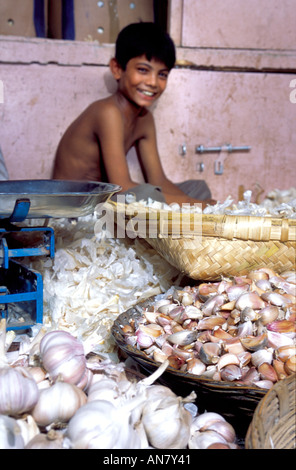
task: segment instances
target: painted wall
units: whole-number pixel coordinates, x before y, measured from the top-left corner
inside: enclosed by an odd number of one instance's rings
[[[201,12],[196,10],[202,3],[189,0],[172,0],[170,31],[178,45],[177,56],[180,65],[172,71],[167,90],[154,109],[158,133],[158,143],[161,157],[168,176],[175,182],[194,178],[207,180],[216,199],[223,200],[230,194],[237,199],[240,185],[255,192],[260,187],[266,192],[274,188],[285,189],[295,185],[296,169],[295,157],[296,139],[295,127],[296,103],[290,102],[291,81],[296,78],[295,48],[277,50],[273,44],[270,48],[256,49],[238,44],[234,47],[217,44],[208,43],[199,45],[195,23],[191,20]],[[68,125],[89,103],[112,92],[114,85],[108,70],[108,62],[113,53],[113,46],[90,42],[68,41],[0,36],[0,79],[3,85],[3,98],[0,102],[0,143],[11,179],[38,179],[50,177],[54,154],[60,138]],[[135,155],[132,151],[128,156],[132,177],[142,180]],[[200,145],[208,147],[223,146],[220,153],[198,154],[195,148]],[[228,153],[225,149],[225,144],[252,146],[250,151]],[[186,155],[180,155],[181,144],[186,144]],[[212,29],[203,27],[213,35]],[[201,163],[205,170],[200,173]],[[215,174],[215,168],[219,170],[220,174]]]

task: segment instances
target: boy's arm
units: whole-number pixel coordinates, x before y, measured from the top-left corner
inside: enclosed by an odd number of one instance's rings
[[[137,185],[131,178],[125,154],[124,133],[122,117],[116,108],[110,107],[106,109],[102,118],[98,120],[99,124],[98,123],[99,128],[97,134],[99,135],[101,156],[103,160],[106,173],[107,173],[108,181],[112,184],[117,184],[121,186],[123,191],[128,190],[128,189]]]
[[[170,204],[175,202],[179,204],[188,203],[192,204],[201,203],[204,208],[208,204],[214,204],[217,202],[211,199],[203,201],[189,197],[172,182],[166,177],[162,166],[157,148],[156,134],[153,116],[149,114],[149,118],[147,115],[147,125],[145,129],[145,137],[140,140],[137,147],[139,158],[143,166],[147,179],[150,184],[156,185],[161,187],[167,203]]]

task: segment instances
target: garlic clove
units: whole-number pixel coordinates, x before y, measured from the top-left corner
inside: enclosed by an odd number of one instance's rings
[[[218,363],[222,349],[220,344],[218,343],[209,342],[202,344],[202,345],[199,351],[199,356],[202,362],[207,365],[216,364]]]
[[[184,330],[172,334],[167,337],[167,341],[173,344],[182,346],[191,344],[191,343],[195,341],[197,337],[197,333],[196,331],[188,330]]]
[[[156,348],[153,352],[153,359],[155,362],[159,362],[162,363],[166,361],[168,357],[163,351],[158,348]]]
[[[274,359],[272,363],[273,366],[276,372],[279,381],[287,377],[288,375],[285,370],[284,366],[284,362],[280,361],[282,360]]]
[[[267,280],[269,279],[269,275],[267,273],[260,270],[253,270],[249,272],[247,276],[248,278],[257,282],[257,281],[262,280]]]
[[[258,371],[262,380],[269,380],[273,382],[277,382],[278,381],[278,377],[276,371],[273,366],[274,365],[265,362],[261,364],[260,364],[258,368]]]
[[[224,344],[224,348],[225,352],[237,355],[243,354],[245,351],[245,349],[239,339],[234,339],[236,340],[229,341]]]
[[[226,331],[220,327],[216,328],[215,329],[213,332],[213,336],[218,339],[227,341],[228,340],[233,340],[233,338],[231,334],[230,334]]]
[[[181,302],[185,307],[188,306],[192,305],[194,303],[195,299],[193,294],[189,292],[183,291],[181,295]]]
[[[286,335],[281,333],[268,330],[267,331],[267,335],[268,341],[267,346],[272,348],[277,349],[283,346],[289,346],[294,345],[294,342],[292,338],[290,338]]]
[[[222,305],[221,308],[222,311],[226,310],[230,310],[230,311],[234,309],[235,307],[235,300],[231,300],[233,301],[230,301]]]
[[[291,300],[283,295],[276,292],[267,292],[262,294],[262,299],[265,300],[273,305],[280,307],[286,307],[293,302]]]
[[[250,367],[247,371],[243,373],[242,377],[239,381],[239,383],[241,383],[245,385],[252,386],[254,383],[255,382],[260,380],[260,376],[257,370],[258,369],[254,367]]]
[[[206,301],[202,306],[201,304],[201,309],[204,316],[210,316],[215,315],[221,306],[225,303],[225,299],[224,295],[221,294],[217,294],[207,300]]]
[[[196,320],[200,320],[203,316],[203,314],[201,310],[195,306],[193,305],[188,305],[190,306],[186,306],[184,312],[187,318],[189,319]]]
[[[264,326],[272,322],[278,318],[279,314],[279,308],[276,306],[272,306],[270,305],[260,310],[259,313],[260,317],[259,318],[260,321]]]
[[[289,358],[294,355],[296,355],[296,345],[292,344],[290,345],[282,346],[275,350],[275,354],[276,358],[282,360],[280,361],[284,362]]]
[[[236,338],[242,338],[246,336],[251,336],[253,332],[253,325],[251,321],[245,321],[247,322],[240,323],[237,328],[237,332],[234,334]]]
[[[139,326],[139,330],[143,332],[145,334],[149,336],[151,336],[155,338],[163,334],[164,332],[163,328],[158,324],[154,323],[151,323],[147,325],[141,324]]]
[[[295,332],[295,323],[291,321],[285,320],[276,320],[272,322],[267,324],[266,326],[268,330],[281,333],[291,333]]]
[[[290,375],[295,374],[296,372],[296,356],[290,356],[292,357],[288,358],[284,364],[284,368],[287,374]]]
[[[240,353],[239,353],[237,357],[238,357],[240,364],[241,367],[243,367],[247,366],[250,362],[252,358],[252,353],[251,353],[248,351],[244,351]]]
[[[268,340],[267,332],[265,332],[258,336],[253,336],[251,335],[246,337],[240,338],[240,340],[242,344],[247,350],[252,351],[256,351],[263,348],[268,345],[267,344]]]
[[[219,360],[217,364],[218,370],[221,371],[221,369],[231,364],[233,364],[239,366],[240,364],[239,357],[238,359],[237,355],[229,353],[225,353],[227,354],[222,355]]]
[[[242,370],[240,366],[233,364],[229,364],[222,368],[220,372],[221,376],[221,379],[225,381],[231,381],[231,382],[239,380],[242,378]]]
[[[187,371],[192,374],[197,375],[201,375],[205,372],[206,368],[206,366],[202,361],[197,358],[192,358],[187,361]]]
[[[260,388],[267,389],[269,389],[273,387],[274,383],[272,381],[264,379],[265,380],[254,381],[253,384]]]
[[[157,300],[154,304],[154,307],[155,311],[160,311],[159,309],[163,307],[164,306],[168,305],[172,305],[172,304],[171,300],[167,299],[159,299],[161,300]]]
[[[244,293],[240,295],[236,301],[235,307],[239,310],[241,311],[247,307],[252,309],[257,310],[264,308],[266,306],[264,300],[255,292],[247,292],[249,293]]]
[[[251,361],[254,366],[257,367],[258,367],[265,362],[266,363],[271,364],[273,360],[273,349],[271,348],[267,348],[269,349],[261,349],[252,353],[251,357]]]
[[[159,313],[156,320],[159,325],[163,327],[168,326],[166,325],[171,325],[172,321],[170,317],[166,315]]]
[[[197,329],[200,330],[211,330],[216,327],[223,327],[223,326],[226,322],[224,318],[220,316],[216,316],[214,315],[206,318],[201,319],[198,323]]]

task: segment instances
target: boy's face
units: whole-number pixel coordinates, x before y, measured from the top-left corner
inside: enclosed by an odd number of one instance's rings
[[[169,73],[168,69],[164,63],[154,59],[148,60],[145,55],[128,60],[126,70],[118,69],[118,89],[130,100],[141,107],[150,107],[161,95],[166,87]]]

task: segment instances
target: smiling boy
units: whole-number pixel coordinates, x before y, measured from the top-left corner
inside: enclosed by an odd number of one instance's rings
[[[117,83],[117,90],[113,95],[93,103],[71,124],[60,141],[56,154],[52,179],[102,181],[120,185],[123,192],[129,191],[135,193],[138,199],[151,197],[169,204],[175,202],[180,203],[213,203],[209,189],[203,181],[190,182],[195,192],[187,194],[167,178],[163,169],[157,148],[155,123],[150,108],[165,90],[170,72],[175,63],[175,47],[171,38],[153,23],[137,23],[126,26],[117,37],[115,57],[110,60],[110,70]],[[145,180],[148,184],[140,185],[131,179],[126,156],[128,151],[135,146]]]

